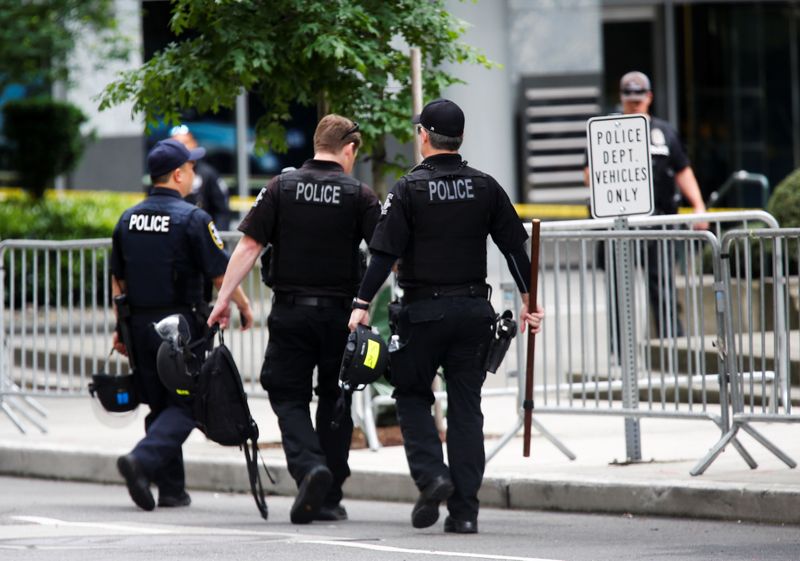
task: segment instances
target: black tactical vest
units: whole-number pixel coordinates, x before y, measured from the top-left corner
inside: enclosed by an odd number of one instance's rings
[[[399,266],[399,280],[402,286],[436,285],[455,285],[486,281],[486,244],[489,228],[492,191],[486,174],[469,167],[463,162],[460,168],[444,170],[438,169],[428,164],[421,164],[405,176],[412,234]]]
[[[361,192],[360,182],[340,171],[306,170],[301,168],[279,176],[278,221],[273,254],[270,264],[274,290],[287,292],[302,286],[306,291],[319,287],[324,292],[341,291],[343,295],[354,295],[361,280],[361,270],[358,249],[361,240],[359,207],[358,202]]]
[[[192,214],[200,210],[176,197],[151,197],[124,213],[121,219],[120,240],[125,260],[125,276],[128,298],[132,307],[137,309],[182,307],[191,306],[203,301],[203,275],[191,258],[187,232]]]

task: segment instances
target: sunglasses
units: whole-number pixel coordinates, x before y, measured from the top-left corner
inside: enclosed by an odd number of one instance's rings
[[[624,89],[621,93],[626,96],[631,95],[643,95],[649,92],[649,90],[633,89]]]
[[[353,122],[353,127],[348,130],[341,136],[340,140],[344,140],[345,139],[350,135],[356,133],[360,131],[359,125],[357,122]]]

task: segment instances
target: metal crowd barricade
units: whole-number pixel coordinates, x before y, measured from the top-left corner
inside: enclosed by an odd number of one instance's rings
[[[747,211],[629,218],[626,230],[612,230],[616,225],[613,219],[543,222],[540,260],[540,299],[546,310],[545,327],[537,344],[534,413],[618,415],[626,417],[626,449],[630,461],[640,460],[639,417],[708,418],[715,422],[724,434],[728,430],[727,387],[719,355],[724,335],[717,302],[724,290],[717,265],[718,237],[728,226],[747,227],[756,224],[778,227],[773,217],[764,211]],[[616,252],[622,242],[631,244],[632,302],[632,375],[624,375],[624,345],[627,323],[620,315],[618,304],[620,277]],[[518,419],[488,456],[494,455],[522,426],[522,391],[518,395]],[[707,232],[681,232],[671,228],[709,221],[716,237]],[[524,364],[524,348],[517,344],[516,369]],[[749,463],[752,459],[734,437],[731,442]],[[547,431],[541,433],[564,451]],[[501,284],[507,278],[501,267]]]
[[[260,385],[260,373],[268,337],[267,320],[271,307],[272,290],[261,281],[261,260],[258,258],[252,270],[242,282],[241,286],[250,301],[254,319],[254,325],[247,331],[243,332],[240,328],[240,321],[235,304],[231,303],[231,324],[225,335],[226,343],[231,350],[243,379],[244,386],[249,396],[266,397],[266,393]],[[237,231],[220,232],[227,251],[231,254],[242,234]]]
[[[727,296],[726,332],[729,358],[727,367],[731,389],[731,426],[695,469],[698,474],[703,473],[741,429],[746,432],[792,469],[797,463],[751,425],[756,422],[799,422],[800,416],[792,407],[800,403],[800,277],[797,267],[800,262],[800,229],[764,229],[748,230],[738,229],[726,233],[721,241]]]
[[[86,396],[92,374],[104,369],[110,374],[127,372],[127,360],[116,354],[108,360],[115,323],[110,284],[110,239],[65,241],[7,240],[0,242],[0,409],[22,433],[29,423],[45,433],[47,412],[35,398],[39,396],[56,397]],[[260,384],[260,371],[268,337],[266,320],[271,307],[271,290],[261,282],[261,264],[260,259],[241,285],[251,302],[255,322],[252,329],[242,333],[236,307],[232,306],[231,327],[225,337],[239,367],[248,395],[263,398],[267,396]],[[374,443],[378,441],[368,396],[359,394],[354,401],[354,415],[357,423]],[[221,236],[230,251],[241,236],[238,232],[222,232]]]
[[[127,372],[127,360],[115,353],[109,358],[115,321],[110,284],[110,239],[61,241],[25,240],[7,240],[0,242],[0,409],[23,434],[28,423],[46,433],[45,419],[48,413],[35,398],[86,396],[92,373],[104,370],[110,374]],[[249,394],[265,395],[258,382],[261,360],[266,343],[266,317],[269,307],[268,289],[260,282],[258,266],[242,285],[251,297],[256,326],[246,334],[232,328],[228,340],[241,371]],[[239,233],[223,233],[223,239],[238,240]],[[232,324],[239,326],[235,312]]]
[[[95,240],[55,241],[9,240],[0,242],[0,407],[21,432],[25,432],[23,418],[44,432],[46,412],[33,396],[72,396],[85,394],[92,374],[105,365],[110,348],[114,317],[110,304],[109,265],[110,239]],[[120,372],[123,363],[117,359],[108,362],[110,373]]]
[[[638,418],[712,419],[720,428],[724,436],[691,473],[700,474],[730,442],[752,467],[756,464],[735,438],[739,429],[747,431],[789,465],[795,464],[750,425],[757,421],[793,422],[800,419],[792,410],[793,380],[798,383],[799,345],[790,345],[799,328],[798,309],[800,282],[797,272],[799,230],[777,230],[775,219],[764,211],[630,218],[624,230],[611,219],[543,223],[539,294],[548,316],[537,347],[535,413],[614,415],[625,417],[630,460],[637,460]],[[105,367],[111,373],[124,372],[127,363],[118,356],[106,364],[114,324],[109,277],[110,239],[65,241],[6,240],[0,243],[0,409],[24,433],[26,421],[45,432],[46,410],[34,399],[38,396],[85,396],[91,374]],[[266,324],[271,293],[260,280],[260,261],[242,284],[254,307],[255,327],[246,333],[239,331],[236,310],[227,340],[240,367],[249,395],[264,397],[258,378],[268,336]],[[517,337],[501,372],[484,396],[517,394],[518,420],[489,454],[490,459],[521,427],[524,337]],[[495,286],[495,306],[519,310],[519,301],[502,256],[492,248],[489,281]],[[379,448],[373,408],[393,400],[364,391],[354,402],[354,415],[373,449]],[[672,229],[707,220],[716,234]],[[569,457],[575,456],[537,421],[535,427]],[[238,231],[222,233],[229,248],[241,237]],[[756,222],[768,226],[767,230],[749,230]],[[729,376],[732,414],[727,410]],[[629,260],[628,277],[619,263]],[[721,262],[719,238],[723,239],[724,258]],[[621,299],[627,299],[627,309],[619,306]],[[728,226],[741,228],[724,234]],[[758,273],[749,272],[758,262]]]

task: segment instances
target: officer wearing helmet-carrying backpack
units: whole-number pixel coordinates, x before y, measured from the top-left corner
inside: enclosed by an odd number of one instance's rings
[[[211,217],[204,211],[184,201],[183,197],[191,191],[194,174],[194,163],[206,153],[202,148],[190,150],[174,139],[158,142],[148,155],[147,164],[154,185],[145,200],[124,212],[113,233],[111,260],[112,286],[118,313],[118,327],[127,341],[127,345],[114,333],[114,348],[135,358],[134,385],[140,400],[150,406],[150,412],[145,421],[146,435],[129,454],[119,457],[117,464],[135,504],[145,510],[154,510],[156,503],[149,486],[154,482],[159,490],[158,507],[186,506],[191,502],[185,488],[182,445],[195,425],[189,403],[163,387],[157,374],[156,359],[161,339],[153,327],[154,323],[171,314],[182,314],[188,322],[192,337],[196,338],[204,331],[208,306],[203,297],[204,278],[211,278],[216,286],[221,285],[228,259]],[[252,323],[252,313],[246,295],[239,289],[232,296],[242,314],[244,329]]]
[[[348,459],[353,427],[348,402],[340,423],[335,423],[336,404],[341,392],[338,383],[339,368],[348,335],[347,324],[352,302],[363,273],[359,244],[370,239],[379,215],[378,199],[369,187],[350,176],[361,140],[358,124],[344,117],[331,114],[320,120],[314,135],[314,159],[306,161],[301,168],[277,175],[260,193],[252,208],[239,227],[244,234],[232,255],[219,296],[208,323],[219,321],[224,328],[229,314],[227,299],[252,268],[265,246],[272,245],[268,277],[273,290],[273,306],[268,320],[269,338],[261,375],[262,386],[268,391],[271,405],[278,418],[289,471],[298,486],[298,493],[290,513],[291,522],[299,524],[320,520],[344,520],[348,516],[341,504],[343,483],[350,474]],[[309,406],[313,390],[318,396],[316,423],[312,423]],[[317,388],[312,388],[314,368],[318,371]]]
[[[389,193],[370,245],[372,257],[354,305],[349,325],[352,330],[369,321],[368,306],[397,260],[399,283],[404,292],[396,329],[399,343],[390,355],[392,384],[409,467],[421,495],[412,511],[412,525],[418,529],[433,525],[439,518],[439,504],[446,500],[449,514],[443,526],[446,532],[477,533],[478,495],[485,465],[481,389],[486,374],[485,361],[496,316],[488,299],[486,241],[489,235],[504,254],[525,303],[521,317],[534,331],[538,331],[543,312],[529,310],[527,299],[531,265],[524,248],[527,235],[506,193],[492,177],[467,165],[458,152],[463,138],[464,114],[454,102],[442,99],[428,103],[414,122],[418,124],[423,162],[399,180]],[[430,387],[439,366],[443,366],[448,396],[448,422],[447,445],[449,466],[444,463],[442,445],[430,410],[435,400]]]

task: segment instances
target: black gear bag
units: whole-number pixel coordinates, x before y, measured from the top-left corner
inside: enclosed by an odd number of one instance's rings
[[[196,382],[193,405],[193,412],[197,427],[211,440],[225,446],[238,446],[244,450],[251,491],[262,518],[267,519],[268,511],[258,466],[259,453],[258,446],[258,427],[251,415],[240,374],[230,351],[225,344],[219,326],[215,323],[207,337],[212,340],[215,334],[219,332],[219,345],[210,352],[201,367]],[[267,476],[272,480],[271,476],[264,465]]]

